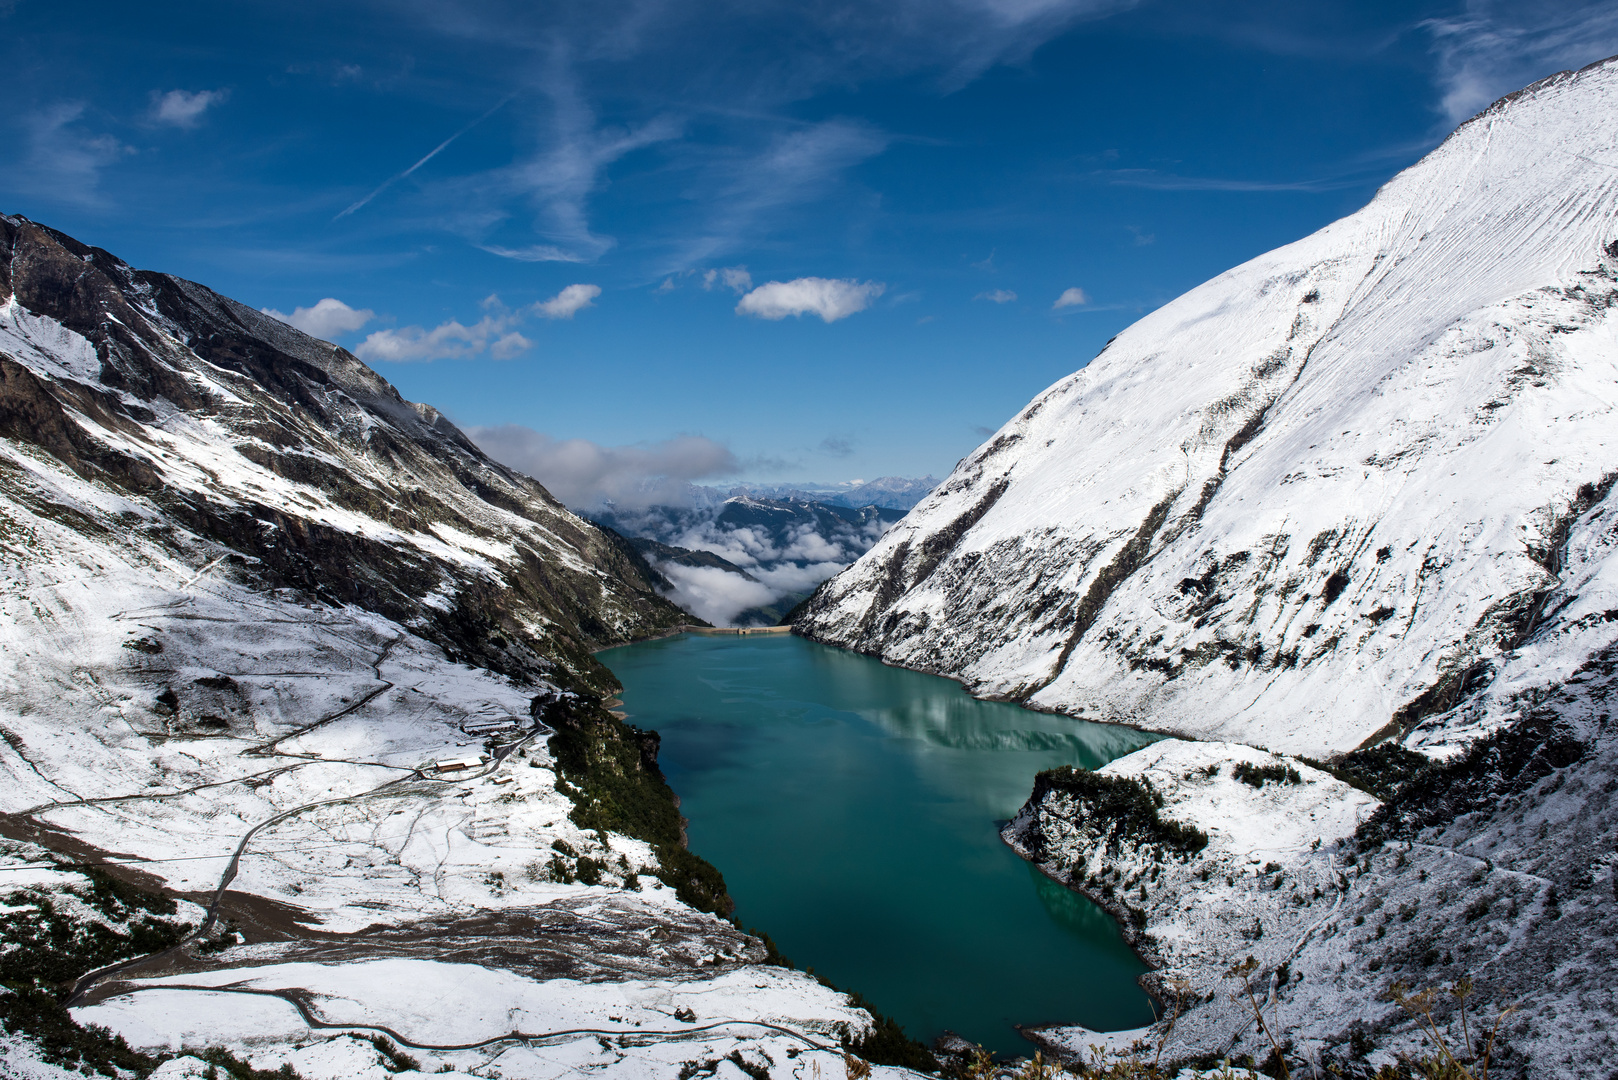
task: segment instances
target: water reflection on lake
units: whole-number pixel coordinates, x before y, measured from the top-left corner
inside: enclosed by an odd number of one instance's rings
[[[693,849],[723,870],[742,923],[767,930],[787,955],[844,987],[858,990],[924,1040],[948,1028],[1002,1053],[1027,1052],[1012,1023],[1076,1022],[1104,1030],[1150,1022],[1148,1002],[1133,980],[1143,970],[1104,911],[1037,873],[1000,842],[996,828],[1026,800],[1036,771],[1065,763],[1095,768],[1152,740],[1141,733],[972,699],[956,684],[792,637],[685,636],[609,650],[599,655],[625,685],[624,702],[632,722],[662,732],[662,764],[682,802]]]

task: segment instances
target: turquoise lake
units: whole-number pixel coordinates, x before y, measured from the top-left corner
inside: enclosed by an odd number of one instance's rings
[[[1094,769],[1153,740],[1142,733],[975,700],[949,680],[885,666],[878,661],[790,636],[684,636],[606,650],[598,656],[624,684],[624,709],[633,723],[662,733],[661,767],[681,799],[692,849],[723,871],[741,924],[767,931],[792,961],[862,995],[926,1042],[948,1028],[1003,1055],[1029,1052],[1012,1024],[1077,1023],[1105,1031],[1151,1022],[1150,1002],[1134,981],[1143,969],[1104,910],[1043,877],[1001,842],[997,828],[1026,801],[1036,771],[1068,763]]]

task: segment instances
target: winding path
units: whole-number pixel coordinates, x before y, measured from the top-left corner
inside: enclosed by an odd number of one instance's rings
[[[301,994],[294,990],[175,983],[136,987],[120,990],[120,994],[167,990],[240,994],[273,997],[290,1003],[312,1030],[373,1031],[384,1034],[401,1045],[412,1049],[435,1052],[447,1052],[475,1050],[510,1041],[533,1042],[583,1035],[612,1037],[684,1040],[701,1033],[724,1028],[745,1027],[765,1029],[801,1042],[813,1049],[840,1052],[841,1046],[822,1044],[791,1028],[763,1021],[723,1020],[678,1030],[664,1031],[639,1028],[615,1029],[576,1028],[532,1033],[516,1031],[469,1043],[439,1044],[413,1041],[385,1024],[329,1022],[316,1016]]]

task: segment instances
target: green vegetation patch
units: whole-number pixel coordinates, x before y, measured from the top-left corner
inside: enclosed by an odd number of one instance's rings
[[[1430,761],[1426,757],[1393,742],[1385,742],[1371,748],[1354,751],[1332,762],[1324,762],[1304,757],[1299,760],[1385,802],[1394,797]]]
[[[1260,766],[1247,762],[1238,762],[1232,772],[1233,778],[1257,789],[1262,787],[1266,782],[1302,784],[1301,774],[1293,767],[1280,764],[1273,764]]]
[[[179,912],[174,899],[134,887],[93,866],[61,864],[56,869],[80,875],[84,881],[66,887],[17,889],[4,896],[4,904],[15,909],[0,915],[0,1027],[27,1040],[46,1062],[86,1074],[123,1079],[147,1077],[173,1054],[150,1055],[131,1048],[123,1038],[100,1026],[77,1024],[63,1003],[81,976],[108,965],[158,952],[181,943],[194,927],[170,918]],[[275,1071],[255,1070],[220,1047],[195,1053],[209,1063],[216,1080],[298,1080],[298,1075],[289,1065]],[[92,909],[108,922],[84,918],[75,900]]]
[[[84,883],[64,889],[29,888],[10,891],[3,901],[13,909],[0,917],[0,1027],[31,1042],[45,1061],[82,1072],[107,1076],[147,1075],[163,1060],[134,1050],[122,1039],[103,1028],[77,1025],[61,1002],[79,977],[99,967],[166,949],[180,942],[193,927],[161,917],[177,913],[174,900],[139,890],[94,867],[60,867],[81,874]],[[74,915],[78,900],[117,926]]]
[[[1464,754],[1445,762],[1423,762],[1356,831],[1356,842],[1365,851],[1392,840],[1411,838],[1430,825],[1445,825],[1463,814],[1494,808],[1505,798],[1522,793],[1547,776],[1582,759],[1590,751],[1554,708],[1542,708],[1474,743]]]
[[[677,799],[657,764],[660,736],[619,720],[594,700],[574,694],[537,699],[535,714],[555,730],[549,744],[559,770],[558,790],[575,802],[569,818],[582,829],[612,831],[653,844],[659,865],[656,875],[688,905],[723,916],[735,908],[718,869],[687,849]],[[582,881],[592,868],[583,868],[581,859],[574,872]]]
[[[1037,773],[1031,801],[1038,804],[1048,792],[1062,792],[1082,804],[1088,816],[1112,826],[1120,837],[1131,837],[1142,843],[1152,843],[1187,857],[1205,848],[1209,842],[1209,835],[1194,826],[1163,818],[1160,813],[1164,803],[1163,797],[1149,781],[1089,771],[1069,765]]]
[[[860,1040],[843,1040],[844,1049],[870,1062],[880,1065],[906,1068],[925,1073],[936,1073],[940,1067],[938,1060],[926,1045],[908,1036],[897,1021],[879,1012],[859,993],[851,991],[848,995],[852,1005],[869,1013],[873,1017],[874,1025],[870,1032]]]

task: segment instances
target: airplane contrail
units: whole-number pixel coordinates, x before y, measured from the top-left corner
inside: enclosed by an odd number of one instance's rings
[[[351,214],[362,208],[385,190],[398,181],[409,176],[445,149],[460,137],[494,114],[517,95],[512,93],[483,114],[469,123],[446,139],[424,156],[406,169],[385,181],[371,192],[336,215],[333,220],[338,220]]]

